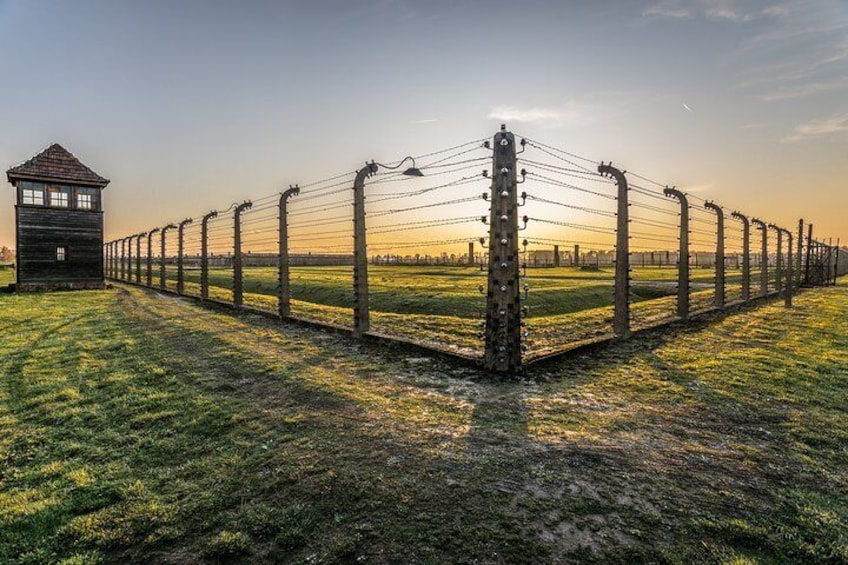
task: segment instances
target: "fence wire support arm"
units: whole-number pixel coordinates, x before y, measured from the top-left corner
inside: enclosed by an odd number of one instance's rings
[[[743,228],[743,249],[742,272],[742,300],[746,302],[750,301],[750,221],[748,217],[737,211],[732,211],[731,216],[742,222]]]
[[[609,164],[601,163],[598,167],[598,173],[615,178],[618,189],[617,202],[616,250],[613,333],[616,339],[625,339],[630,336],[630,318],[629,297],[630,277],[628,184],[625,173]]]
[[[241,246],[241,216],[242,212],[252,207],[252,202],[246,201],[241,204],[237,205],[234,210],[234,242],[233,265],[233,304],[240,307],[243,303],[243,260]]]
[[[668,197],[676,198],[679,201],[681,209],[680,215],[679,240],[678,277],[677,302],[677,315],[683,321],[689,320],[689,293],[690,289],[689,244],[689,205],[688,200],[685,194],[673,187],[665,187],[664,194]]]
[[[279,202],[279,226],[278,283],[278,313],[281,318],[290,316],[291,308],[290,269],[289,265],[287,211],[287,203],[290,198],[299,194],[300,190],[299,186],[295,185],[290,187],[281,194]]]
[[[725,308],[725,285],[726,281],[725,264],[725,236],[724,213],[722,207],[711,201],[706,201],[704,207],[712,211],[716,214],[717,229],[715,267],[716,271],[715,278],[715,289],[714,306],[719,309]]]
[[[208,282],[209,264],[208,241],[208,222],[219,215],[217,211],[211,211],[203,216],[201,222],[201,274],[200,278],[201,294],[201,300],[208,300]]]
[[[499,373],[514,373],[520,369],[522,360],[521,327],[522,320],[518,218],[517,161],[514,135],[503,126],[493,138],[493,167],[490,202],[488,265],[486,301],[485,340],[483,362],[485,369]]]
[[[178,246],[177,269],[177,293],[181,295],[184,294],[184,231],[186,226],[192,223],[192,219],[189,218],[182,221],[178,224]]]

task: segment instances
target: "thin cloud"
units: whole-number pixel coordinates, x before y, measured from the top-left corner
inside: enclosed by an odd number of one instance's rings
[[[423,119],[411,121],[410,120],[409,124],[425,124],[434,123],[440,121],[437,119],[432,118],[430,119]]]
[[[837,80],[824,82],[817,82],[780,88],[772,92],[760,95],[759,99],[768,102],[795,99],[804,97],[831,90],[842,88],[848,86],[848,77]]]
[[[499,106],[492,109],[486,117],[509,123],[515,122],[522,123],[542,123],[553,127],[568,124],[584,123],[592,119],[593,113],[589,108],[579,107],[575,102],[563,107],[536,107],[524,108],[513,106]]]
[[[692,108],[685,103],[683,103],[682,106],[683,109],[690,113],[694,113],[693,112]]]
[[[699,17],[715,21],[729,21],[737,23],[742,23],[768,16],[774,17],[777,11],[759,8],[750,1],[730,0],[662,0],[651,5],[643,10],[642,16],[651,19],[670,19],[674,20],[691,19]]]
[[[780,140],[783,143],[793,143],[810,138],[842,133],[848,132],[848,113],[846,113],[828,118],[813,120],[799,125],[794,128],[793,134],[785,137]]]

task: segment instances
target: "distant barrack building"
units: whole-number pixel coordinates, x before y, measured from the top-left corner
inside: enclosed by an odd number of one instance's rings
[[[69,289],[104,289],[103,246],[103,214],[101,192],[111,181],[95,173],[59,144],[53,144],[29,160],[7,171],[7,179],[17,190],[16,213],[17,291]]]

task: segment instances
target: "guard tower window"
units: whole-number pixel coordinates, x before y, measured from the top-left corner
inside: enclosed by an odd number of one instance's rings
[[[89,194],[77,194],[77,208],[89,210],[93,209],[93,195]]]
[[[65,208],[69,207],[69,189],[66,187],[48,187],[49,201],[49,205],[52,207],[60,207]]]
[[[32,185],[29,187],[24,187],[22,190],[22,204],[29,205],[35,205],[44,206],[44,190],[36,185]]]
[[[65,261],[67,257],[67,248],[63,246],[59,246],[56,250],[56,260],[59,261]]]

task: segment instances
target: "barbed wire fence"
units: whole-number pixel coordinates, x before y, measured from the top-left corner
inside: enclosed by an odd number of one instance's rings
[[[105,243],[105,271],[110,279],[275,316],[340,328],[352,333],[410,343],[480,362],[492,372],[515,372],[524,364],[606,340],[625,339],[635,332],[780,294],[789,306],[798,287],[834,284],[837,276],[848,273],[848,255],[839,252],[839,242],[814,240],[812,226],[801,221],[794,232],[641,175],[529,138],[517,137],[503,128],[491,140],[479,139],[385,164],[372,162],[359,169],[238,202]]]

